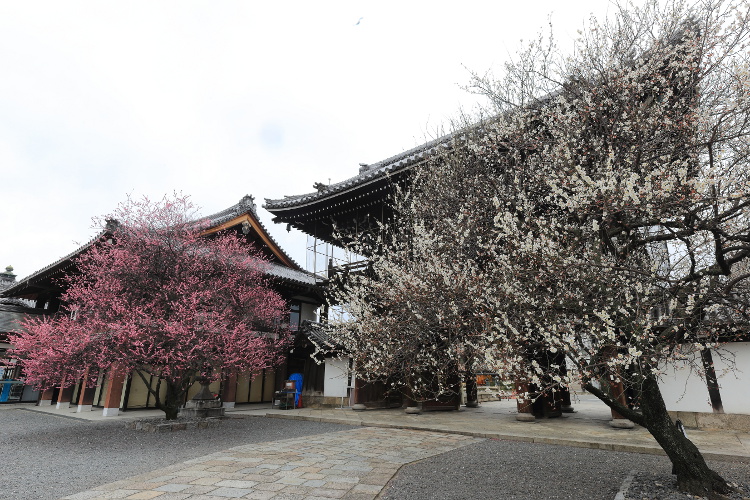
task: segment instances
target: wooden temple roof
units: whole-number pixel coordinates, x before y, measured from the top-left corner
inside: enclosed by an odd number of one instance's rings
[[[245,233],[249,240],[273,263],[278,263],[295,270],[302,271],[301,266],[294,261],[278,244],[270,235],[265,227],[260,221],[257,215],[253,196],[246,195],[236,204],[228,208],[204,218],[207,222],[207,228],[203,234],[207,235],[234,228],[235,230],[242,231],[243,224],[250,229]]]
[[[59,294],[63,291],[63,287],[60,282],[63,276],[69,272],[75,270],[75,259],[105,237],[108,232],[102,231],[89,241],[77,249],[54,262],[19,280],[11,286],[0,292],[0,296],[9,297],[19,297],[33,299],[42,294]]]
[[[16,331],[19,327],[18,323],[30,315],[41,316],[45,314],[45,310],[40,310],[21,303],[12,299],[0,299],[0,343],[7,342],[7,338],[6,333]]]
[[[391,214],[389,199],[393,191],[393,185],[403,181],[410,170],[417,165],[422,164],[440,148],[448,148],[453,134],[449,134],[374,164],[361,166],[358,175],[338,183],[326,186],[317,185],[317,191],[305,194],[285,197],[281,199],[266,199],[263,207],[274,215],[273,221],[277,223],[285,223],[307,234],[331,243],[334,239],[333,224],[344,230],[356,230],[355,226],[364,222],[362,217],[370,217],[377,220],[388,219]]]
[[[318,289],[314,275],[302,269],[278,244],[268,233],[255,212],[256,208],[252,196],[246,195],[236,204],[226,209],[201,219],[207,222],[207,229],[203,232],[207,236],[223,230],[236,231],[240,236],[244,235],[249,242],[253,243],[269,261],[268,275],[299,291],[309,291],[318,296],[322,296],[322,292]],[[70,272],[75,272],[76,258],[97,243],[102,241],[111,234],[106,230],[98,234],[87,243],[49,265],[16,282],[4,290],[0,290],[0,296],[35,299],[41,295],[58,296],[63,292],[62,276]]]

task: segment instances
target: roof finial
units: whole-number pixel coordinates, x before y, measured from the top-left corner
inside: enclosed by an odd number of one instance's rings
[[[113,218],[109,218],[105,219],[105,229],[106,231],[111,233],[115,231],[119,226],[120,224],[118,220]]]
[[[0,273],[0,283],[4,283],[7,287],[7,284],[15,282],[16,275],[12,272],[13,270],[13,266],[9,265],[5,268],[5,272]]]
[[[252,212],[257,214],[256,210],[256,206],[255,202],[254,197],[248,194],[243,197],[239,202],[239,207],[245,210],[251,210]]]

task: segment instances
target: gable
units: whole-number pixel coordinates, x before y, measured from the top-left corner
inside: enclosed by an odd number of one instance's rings
[[[276,243],[268,233],[252,212],[248,212],[238,215],[218,225],[205,230],[202,234],[207,236],[221,231],[232,230],[236,231],[245,236],[249,242],[254,243],[256,247],[259,251],[273,262],[277,262],[293,269],[300,269],[298,264],[291,259]]]

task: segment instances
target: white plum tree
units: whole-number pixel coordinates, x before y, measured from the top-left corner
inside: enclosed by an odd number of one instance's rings
[[[556,393],[574,380],[562,367],[564,359],[584,386],[617,412],[649,430],[671,459],[681,491],[715,497],[729,492],[728,484],[707,466],[697,448],[672,424],[658,386],[659,377],[673,361],[695,359],[748,331],[750,235],[750,71],[748,52],[750,13],[747,2],[702,1],[694,4],[648,0],[643,6],[624,5],[607,21],[590,20],[571,55],[560,54],[552,40],[540,36],[507,65],[502,79],[475,75],[471,88],[490,98],[493,106],[481,119],[461,124],[425,168],[415,172],[408,189],[396,197],[397,220],[383,226],[379,241],[370,247],[370,273],[346,278],[338,295],[351,320],[332,324],[332,336],[355,353],[360,371],[371,376],[401,372],[416,393],[441,392],[447,385],[423,374],[436,374],[441,381],[475,360],[533,384],[540,393]],[[623,384],[632,394],[631,404],[594,383],[601,379]],[[699,372],[711,367],[696,363]]]

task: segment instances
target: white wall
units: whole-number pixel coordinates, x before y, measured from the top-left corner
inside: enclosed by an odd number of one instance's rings
[[[711,352],[720,388],[721,397],[725,413],[733,413],[750,414],[750,399],[747,392],[750,387],[750,342],[738,342],[725,345],[720,349],[734,359],[736,365],[734,369],[730,367],[731,363],[724,361],[718,352]],[[659,385],[668,410],[713,413],[705,381],[697,374],[690,371],[687,363],[677,363],[666,368],[666,373],[660,381]],[[702,364],[699,355],[695,354],[692,359],[695,365],[702,368]]]
[[[715,369],[718,379],[723,406],[725,413],[733,413],[750,414],[750,342],[738,342],[725,345],[723,349],[734,355],[735,368],[731,368],[731,363],[724,361],[717,352],[712,354]]]
[[[348,375],[349,358],[342,359],[330,358],[325,358],[324,388],[324,397],[347,397]]]
[[[696,373],[692,372],[688,363],[676,362],[665,368],[665,374],[658,383],[668,410],[692,412],[712,412],[708,391],[705,381]],[[693,365],[702,366],[699,355],[692,355]]]

